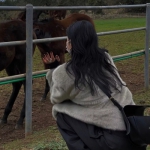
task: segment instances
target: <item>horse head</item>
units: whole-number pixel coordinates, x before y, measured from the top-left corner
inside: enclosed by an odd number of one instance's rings
[[[50,19],[46,19],[34,22],[33,27],[33,29],[37,37],[37,39],[51,38],[65,36],[65,31],[63,31],[63,34],[61,29],[62,27],[62,26],[55,24],[54,19],[52,18],[48,18]],[[64,45],[65,43],[61,41],[57,45],[58,41],[50,41],[52,42],[48,42],[38,43],[37,45],[42,55],[46,53],[47,52],[53,51],[54,55],[60,55],[60,52],[61,54],[63,50],[64,52]]]

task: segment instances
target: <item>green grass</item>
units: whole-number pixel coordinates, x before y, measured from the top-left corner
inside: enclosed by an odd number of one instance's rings
[[[46,129],[41,131],[35,132],[31,135],[23,139],[18,140],[11,142],[8,143],[3,145],[0,145],[0,150],[68,150],[68,149],[57,128],[58,127],[52,126]],[[150,148],[148,145],[147,150],[150,150]]]
[[[11,150],[24,150],[28,149],[37,150],[67,150],[66,146],[59,133],[56,127],[49,127],[43,131],[35,132],[30,136],[24,139],[15,141],[5,144],[2,146],[0,146],[0,149]],[[131,32],[119,34],[100,36],[99,39],[99,43],[100,47],[104,47],[109,50],[110,54],[113,56],[131,52],[139,50],[144,49],[145,45],[145,31],[137,31],[135,32]],[[139,17],[137,18],[129,18],[109,19],[105,19],[95,20],[95,24],[96,30],[97,32],[101,32],[126,29],[132,28],[145,27],[146,22],[144,17]],[[150,104],[150,92],[149,90],[145,90],[143,86],[143,89],[135,93],[133,96],[136,103],[140,103],[142,102],[148,104]],[[33,71],[42,70],[43,70],[43,66],[38,49],[36,49],[33,60]],[[134,58],[134,59],[123,61],[120,64],[123,66],[133,67],[129,64],[131,63],[135,63],[139,58]],[[143,69],[143,64],[141,64],[136,68],[132,68],[132,73],[139,74],[140,74]],[[0,76],[6,76],[5,72],[1,72]],[[150,150],[149,146],[146,150]]]
[[[143,49],[145,46],[145,30],[140,31],[130,32],[118,34],[114,34],[102,36],[99,37],[99,42],[100,46],[105,48],[108,49],[111,55],[118,55],[135,51]],[[127,18],[113,19],[99,20],[95,20],[95,25],[97,33],[98,32],[104,32],[108,31],[121,30],[134,28],[145,27],[146,22],[145,18],[141,17],[142,18]]]
[[[0,150],[30,150],[28,149],[37,150],[55,150],[67,150],[67,149],[66,145],[59,132],[56,126],[51,126],[47,128],[46,129],[41,131],[35,132],[31,135],[30,135],[23,139],[14,141],[3,145],[0,145]]]
[[[95,22],[95,25],[97,32],[111,31],[116,30],[121,30],[125,29],[134,28],[145,27],[146,23],[146,21],[145,17],[141,17],[137,18],[127,18],[111,19],[102,19],[93,21]]]

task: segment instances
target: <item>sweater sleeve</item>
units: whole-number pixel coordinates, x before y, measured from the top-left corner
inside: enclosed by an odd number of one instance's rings
[[[52,72],[50,76],[47,76],[48,82],[50,86],[50,99],[52,104],[55,104],[60,103],[67,100],[73,99],[76,95],[78,93],[74,86],[74,82],[73,78],[69,77],[67,73],[66,72],[64,65],[60,65],[59,67]]]
[[[51,87],[52,78],[52,74],[55,69],[49,69],[49,70],[46,74],[46,78],[48,81],[49,86]]]

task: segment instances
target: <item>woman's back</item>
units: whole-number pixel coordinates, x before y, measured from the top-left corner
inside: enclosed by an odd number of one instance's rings
[[[100,127],[103,127],[108,129],[119,130],[125,130],[124,122],[121,114],[117,107],[113,104],[102,90],[96,85],[95,86],[97,90],[97,92],[93,95],[91,92],[90,86],[87,83],[86,86],[81,85],[78,89],[74,85],[75,77],[72,75],[67,73],[66,69],[67,63],[66,63],[62,65],[61,65],[54,70],[52,80],[53,80],[52,84],[53,88],[51,90],[51,94],[50,98],[52,103],[55,104],[53,108],[53,114],[54,118],[57,118],[57,113],[60,112],[67,114],[70,116],[90,124],[92,123]],[[112,89],[112,96],[123,106],[130,104],[133,105],[134,103],[132,99],[132,95],[128,88],[124,85],[120,90]],[[47,73],[47,79],[49,80],[51,75],[50,71],[48,75]],[[117,76],[121,79],[119,75]],[[64,102],[61,104],[62,100]],[[117,124],[116,126],[116,122],[118,122]]]

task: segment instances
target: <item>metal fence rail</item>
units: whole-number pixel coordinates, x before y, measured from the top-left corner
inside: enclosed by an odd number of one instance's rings
[[[33,10],[57,10],[62,9],[71,10],[90,9],[88,10],[99,9],[112,9],[125,8],[129,8],[146,7],[146,27],[137,28],[122,30],[113,31],[97,33],[98,36],[102,36],[104,35],[121,33],[137,31],[141,30],[145,30],[146,31],[145,42],[145,50],[136,52],[131,54],[124,54],[124,56],[116,56],[115,55],[114,60],[121,59],[127,57],[132,57],[141,55],[145,54],[145,65],[144,73],[145,87],[148,88],[149,86],[149,53],[150,33],[150,4],[148,3],[149,4],[130,5],[126,5],[106,6],[77,6],[79,7],[73,6],[34,6],[30,4],[29,4],[25,6],[0,6],[0,10],[26,10],[26,40],[22,41],[4,42],[0,43],[0,47],[3,46],[19,45],[27,43],[26,44],[26,57],[26,63],[27,67],[25,75],[21,75],[25,80],[26,78],[26,97],[28,97],[28,99],[26,99],[26,106],[25,135],[31,134],[32,132],[32,44],[35,43],[47,42],[66,39],[66,37],[61,37],[44,39],[40,39],[32,40],[32,36],[33,28],[32,29],[33,23]],[[15,79],[16,81],[16,77],[11,77]],[[1,79],[0,82],[4,82]],[[40,75],[40,74],[41,73],[37,74]],[[17,76],[17,77],[21,78],[18,76]],[[9,80],[8,77],[7,80]]]
[[[145,54],[145,51],[144,50],[140,50],[140,51],[133,52],[120,55],[114,56],[112,56],[114,62],[116,62],[131,58],[141,56]],[[26,74],[18,74],[20,75],[16,75],[7,77],[0,78],[0,85],[13,83],[14,82],[22,81],[26,79],[25,76],[26,78]],[[40,71],[32,72],[32,76],[33,80],[35,78],[44,77],[48,71],[50,69],[48,69]]]
[[[124,33],[138,31],[142,30],[146,30],[146,27],[141,27],[139,28],[126,29],[122,30],[110,31],[97,33],[98,36],[106,35],[115,34]],[[58,41],[67,39],[67,37],[65,36],[61,37],[49,38],[40,39],[36,39],[32,40],[34,44],[35,43],[40,43],[47,42]],[[22,40],[22,41],[5,42],[1,42],[0,45],[0,47],[5,46],[20,45],[25,44],[26,42],[26,40]]]
[[[61,7],[57,6],[46,6],[44,7],[40,6],[36,6],[32,8],[35,10],[61,10],[59,9],[63,10],[61,9],[72,10],[79,10],[83,9],[87,10],[102,9],[111,9],[126,8],[132,8],[145,7],[148,5],[146,4],[137,4],[135,5],[119,5],[105,6],[59,6]]]
[[[79,7],[75,6],[33,6],[33,10],[60,10],[64,9],[69,10],[76,10],[87,9],[85,10],[89,9],[87,10],[100,9],[111,9],[126,8],[134,8],[143,7],[147,7],[147,4],[137,4],[135,5],[116,5],[112,6],[114,5],[110,6],[77,6]],[[0,6],[0,10],[25,10],[26,8],[26,6]]]

